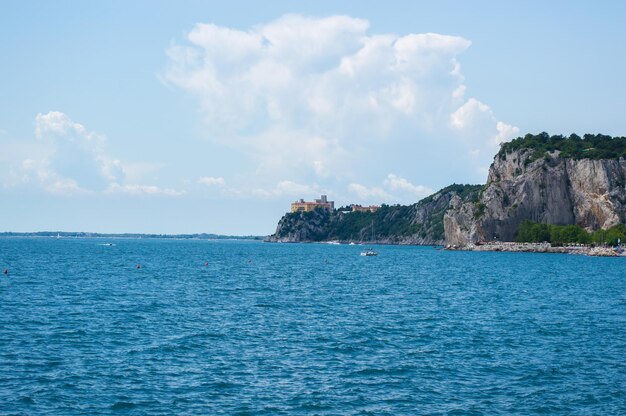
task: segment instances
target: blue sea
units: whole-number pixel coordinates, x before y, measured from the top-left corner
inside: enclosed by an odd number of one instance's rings
[[[375,246],[378,257],[361,257],[359,246],[316,244],[273,244],[249,241],[221,241],[140,239],[0,238],[0,268],[10,272],[0,275],[0,413],[4,415],[219,414],[280,415],[492,415],[497,414],[626,415],[626,259],[526,253],[448,252],[427,247]]]

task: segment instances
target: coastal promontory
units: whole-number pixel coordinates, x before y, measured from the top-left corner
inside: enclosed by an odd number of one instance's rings
[[[463,246],[489,241],[524,241],[520,231],[524,224],[538,224],[558,231],[560,227],[573,227],[580,239],[591,241],[594,233],[611,230],[618,234],[623,230],[626,217],[626,137],[587,134],[581,137],[573,134],[568,137],[541,133],[537,135],[528,134],[502,145],[490,167],[486,185],[451,185],[412,205],[383,205],[377,210],[355,210],[350,207],[291,212],[282,217],[274,234],[267,241],[297,242],[334,241],[374,242],[388,244],[418,244],[423,245],[444,244]]]

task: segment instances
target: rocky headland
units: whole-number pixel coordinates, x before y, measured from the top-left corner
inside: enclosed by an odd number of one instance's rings
[[[578,225],[588,230],[606,229],[624,222],[626,202],[626,161],[623,157],[611,159],[577,159],[562,156],[560,150],[547,151],[539,159],[534,158],[534,149],[523,148],[509,152],[504,151],[497,154],[490,168],[487,183],[476,203],[454,201],[444,218],[446,242],[450,244],[465,245],[479,241],[514,241],[517,229],[523,221],[529,220],[539,223],[563,225]]]
[[[265,240],[272,242],[316,242],[327,241],[386,244],[425,245],[441,245],[445,243],[444,224],[444,215],[450,207],[453,200],[462,202],[475,200],[482,186],[478,185],[455,185],[447,187],[428,197],[412,205],[383,205],[375,212],[353,212],[340,209],[330,211],[322,209],[313,211],[288,213],[280,219],[275,233]]]
[[[276,232],[266,241],[297,242],[334,241],[374,242],[384,244],[445,245],[459,249],[505,251],[529,251],[570,252],[575,251],[558,246],[579,241],[565,240],[552,241],[549,251],[545,245],[503,246],[501,242],[514,242],[520,238],[518,231],[525,222],[555,226],[573,226],[589,234],[581,253],[595,255],[605,252],[600,248],[592,250],[592,245],[603,245],[610,240],[594,241],[592,233],[602,230],[611,230],[613,236],[621,236],[626,218],[626,138],[594,135],[562,137],[542,133],[538,135],[527,135],[504,144],[495,156],[485,185],[451,185],[412,205],[383,206],[376,212],[349,212],[338,210],[288,213],[280,220]]]

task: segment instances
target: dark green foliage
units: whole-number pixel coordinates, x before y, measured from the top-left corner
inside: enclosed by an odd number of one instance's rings
[[[524,221],[517,230],[516,242],[549,242],[553,245],[558,246],[565,244],[579,243],[588,245],[591,241],[591,235],[583,228],[577,225],[568,225],[564,226],[535,223],[531,221]]]
[[[623,224],[619,224],[606,230],[600,230],[594,231],[592,235],[592,239],[593,243],[600,245],[606,244],[612,246],[618,245],[618,239],[623,245],[626,241],[626,226]]]
[[[583,138],[573,134],[568,137],[557,135],[550,136],[548,133],[543,132],[537,135],[528,134],[523,137],[520,137],[502,145],[498,155],[501,159],[506,159],[506,155],[521,149],[529,149],[534,150],[529,158],[525,160],[525,164],[528,164],[543,157],[549,162],[550,158],[547,152],[560,151],[562,157],[578,159],[609,159],[622,157],[626,157],[626,137],[615,137],[599,134],[585,134]]]
[[[419,231],[419,227],[414,226],[411,222],[412,216],[410,215],[413,207],[411,206],[394,205],[396,206],[383,205],[379,210],[373,213],[367,212],[353,212],[340,216],[336,215],[332,217],[328,233],[320,240],[338,240],[347,241],[351,240],[368,241],[372,240],[372,226],[374,234],[374,240],[409,236]]]
[[[540,224],[527,220],[520,225],[517,231],[516,242],[550,242],[550,225],[546,224]]]
[[[466,200],[470,197],[478,199],[478,194],[484,187],[484,185],[480,185],[458,184],[455,183],[446,187],[435,193],[421,200],[416,204],[419,206],[424,205],[432,202],[437,195],[448,193],[456,193],[461,199]]]
[[[568,225],[566,226],[550,226],[550,242],[554,245],[560,246],[566,244],[589,244],[591,241],[591,236],[585,229],[577,225]]]
[[[294,232],[306,231],[306,241],[329,241],[333,240],[348,241],[371,241],[373,228],[375,241],[385,240],[392,241],[398,241],[410,237],[420,237],[435,241],[444,239],[444,231],[443,218],[448,208],[449,194],[453,193],[459,196],[462,200],[477,202],[479,193],[484,187],[480,185],[467,185],[453,184],[426,198],[413,205],[390,205],[384,204],[375,212],[353,212],[343,213],[345,207],[333,212],[323,211],[288,213],[281,220],[278,237],[282,237]],[[416,222],[417,211],[426,212],[423,222]],[[438,200],[443,197],[448,199]]]
[[[516,239],[517,242],[549,242],[553,245],[558,246],[566,244],[588,244],[592,243],[600,245],[606,244],[614,246],[618,243],[619,238],[623,243],[626,238],[626,226],[619,224],[606,230],[597,230],[591,233],[588,232],[583,228],[577,225],[568,225],[564,226],[544,224],[540,224],[530,221],[525,221],[518,228]]]

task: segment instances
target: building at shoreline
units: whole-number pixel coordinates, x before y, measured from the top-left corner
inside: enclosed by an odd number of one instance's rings
[[[321,199],[315,199],[313,202],[305,201],[302,199],[291,204],[291,212],[307,212],[312,211],[318,208],[325,209],[330,211],[334,211],[334,201],[328,201],[327,195],[321,195]]]

